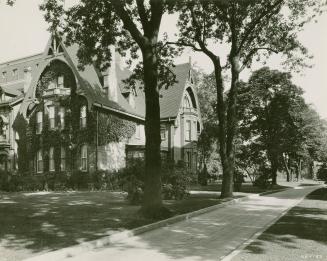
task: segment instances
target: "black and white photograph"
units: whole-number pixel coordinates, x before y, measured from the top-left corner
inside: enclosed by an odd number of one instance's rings
[[[327,260],[327,0],[4,0],[0,0],[0,261],[286,261]]]

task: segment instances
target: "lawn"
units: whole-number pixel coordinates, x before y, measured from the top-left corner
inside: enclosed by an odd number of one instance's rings
[[[154,222],[155,220],[146,219],[138,214],[139,206],[131,206],[125,200],[125,194],[118,192],[65,192],[61,193],[51,192],[41,192],[37,193],[0,193],[0,260],[4,261],[18,260],[45,252],[55,250],[77,244],[84,241],[93,240],[120,231],[137,227]],[[196,210],[220,203],[222,201],[218,198],[218,194],[210,193],[203,195],[192,195],[187,199],[179,201],[165,201],[166,206],[170,208],[176,215]]]
[[[233,259],[233,261],[247,260],[256,261],[262,261],[266,260],[277,261],[283,260],[287,261],[298,260],[327,260],[327,188],[321,188],[308,195],[301,203],[294,207],[284,216],[268,229],[252,243]]]

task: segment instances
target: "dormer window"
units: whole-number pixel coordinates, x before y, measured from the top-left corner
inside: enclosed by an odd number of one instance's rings
[[[7,74],[6,70],[5,72],[4,70],[2,73],[2,79],[6,80]]]
[[[12,74],[14,80],[18,79],[18,70],[17,69],[13,69]]]

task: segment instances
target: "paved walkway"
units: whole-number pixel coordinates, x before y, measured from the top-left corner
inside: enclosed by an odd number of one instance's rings
[[[264,228],[286,210],[300,202],[304,196],[317,188],[319,186],[304,186],[264,196],[253,196],[248,200],[232,205],[227,206],[191,219],[177,223],[173,225],[154,230],[137,236],[132,237],[104,248],[98,249],[75,256],[66,257],[70,261],[80,261],[91,260],[102,261],[112,260],[117,261],[122,260],[126,261],[131,260],[135,261],[154,260],[158,261],[169,260],[183,260],[188,261],[199,260],[220,260],[256,233]]]

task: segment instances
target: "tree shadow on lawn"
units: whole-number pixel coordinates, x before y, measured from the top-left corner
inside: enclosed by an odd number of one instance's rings
[[[39,193],[10,193],[0,194],[0,249],[11,249],[13,254],[18,259],[45,252],[52,251],[78,244],[82,242],[96,239],[127,229],[131,229],[157,221],[142,217],[138,212],[140,206],[132,206],[125,200],[125,196],[121,193],[103,192],[76,192],[54,193],[41,192]],[[217,197],[212,195],[204,197],[191,197],[187,199],[179,201],[165,201],[165,205],[169,207],[175,214],[181,214],[217,204],[222,201]]]
[[[50,251],[77,244],[83,241],[87,241],[111,234],[115,231],[138,226],[138,224],[143,224],[148,221],[136,214],[139,207],[135,206],[130,206],[124,199],[123,195],[119,193],[91,192],[75,192],[71,193],[26,193],[2,194],[0,197],[0,246],[17,250],[24,248],[30,250],[34,253],[42,251]]]
[[[244,250],[248,253],[263,254],[268,250],[271,243],[274,243],[288,249],[296,249],[303,244],[298,243],[302,240],[310,240],[323,245],[327,246],[327,188],[323,188],[315,191],[308,195],[298,206],[294,207],[284,216],[268,229]]]

